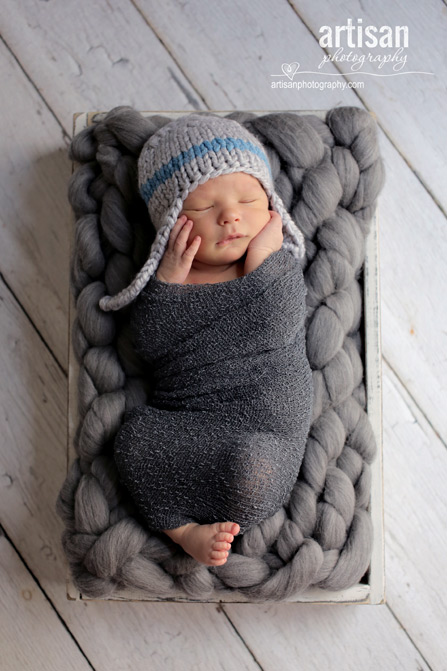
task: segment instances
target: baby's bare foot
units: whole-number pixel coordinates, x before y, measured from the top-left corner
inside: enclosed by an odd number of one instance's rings
[[[227,560],[229,551],[235,535],[239,533],[240,527],[237,523],[227,522],[207,524],[192,523],[185,525],[181,534],[173,540],[183,547],[184,550],[198,561],[207,565],[214,566],[218,566],[224,564]]]

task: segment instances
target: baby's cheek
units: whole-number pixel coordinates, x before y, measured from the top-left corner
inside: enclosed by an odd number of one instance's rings
[[[257,231],[255,232],[259,233],[266,225],[270,220],[271,218],[271,213],[267,210],[268,211],[263,210],[259,215],[257,219]]]
[[[187,243],[188,247],[193,241],[196,236],[200,236],[201,240],[200,247],[202,248],[205,241],[202,228],[200,226],[196,226],[193,221],[193,225],[190,232]]]
[[[264,226],[270,220],[271,216],[271,212],[268,208],[264,208],[260,209],[259,214],[259,219],[262,220]]]

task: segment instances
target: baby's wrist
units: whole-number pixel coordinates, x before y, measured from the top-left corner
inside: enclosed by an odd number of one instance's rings
[[[169,282],[169,279],[166,279],[164,275],[159,272],[158,271],[155,275],[155,276],[158,281],[165,282]]]
[[[250,248],[247,252],[246,259],[244,265],[244,274],[248,274],[260,266],[263,262],[275,250],[269,249],[256,249],[250,250]]]

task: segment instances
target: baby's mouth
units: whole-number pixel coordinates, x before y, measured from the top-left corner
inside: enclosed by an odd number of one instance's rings
[[[217,242],[217,245],[223,245],[231,242],[235,240],[246,236],[243,235],[238,233],[231,235],[224,239]]]

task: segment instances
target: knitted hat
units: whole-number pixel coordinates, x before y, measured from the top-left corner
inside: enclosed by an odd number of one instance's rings
[[[297,259],[301,259],[305,252],[303,235],[291,218],[274,189],[270,165],[263,146],[255,136],[234,120],[209,114],[191,114],[168,123],[156,132],[144,145],[138,161],[138,173],[140,192],[148,207],[151,220],[157,232],[147,260],[130,285],[114,296],[105,296],[98,302],[103,311],[117,310],[131,303],[139,294],[156,271],[166,248],[171,231],[177,220],[185,199],[196,187],[212,178],[231,173],[242,172],[252,175],[261,183],[270,201],[270,207],[280,215],[283,223],[283,247],[290,249]]]

